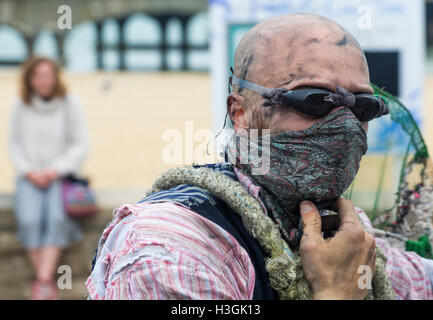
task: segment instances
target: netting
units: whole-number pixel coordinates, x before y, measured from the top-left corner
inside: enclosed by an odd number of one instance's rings
[[[428,235],[431,239],[431,232],[433,208],[433,193],[431,182],[431,162],[427,148],[418,126],[411,113],[396,97],[372,84],[376,95],[385,99],[390,107],[390,114],[370,122],[368,136],[369,150],[363,159],[357,176],[349,189],[345,192],[344,196],[366,211],[376,228],[400,235],[402,240],[417,240],[422,236]]]

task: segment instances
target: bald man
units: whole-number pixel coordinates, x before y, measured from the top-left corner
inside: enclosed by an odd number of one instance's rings
[[[237,135],[255,129],[270,139],[270,169],[261,175],[254,174],[252,162],[239,163],[234,155],[229,163],[210,164],[203,167],[223,174],[242,186],[260,205],[265,215],[270,217],[291,250],[299,250],[304,274],[315,299],[364,299],[368,291],[358,285],[360,265],[375,268],[375,246],[380,244],[388,258],[387,270],[398,299],[427,299],[432,297],[431,284],[421,258],[414,253],[399,252],[367,232],[371,225],[364,213],[349,201],[339,197],[350,184],[359,166],[359,162],[366,149],[368,122],[376,116],[386,114],[383,102],[373,99],[365,57],[358,43],[346,30],[330,19],[310,14],[295,14],[276,17],[258,24],[243,37],[236,49],[232,92],[227,99],[227,111]],[[123,205],[116,210],[114,219],[102,234],[93,263],[92,272],[86,283],[90,299],[279,299],[279,293],[271,285],[265,262],[267,254],[249,228],[232,208],[237,206],[225,202],[207,189],[185,183],[149,194],[136,205]],[[330,207],[339,213],[339,224],[329,237],[323,233],[320,212]],[[365,110],[360,109],[356,99],[362,95],[368,100]],[[309,97],[324,96],[320,103],[310,102]],[[226,149],[226,159],[230,158],[232,150],[229,143]],[[364,221],[367,231],[361,226],[358,216]]]

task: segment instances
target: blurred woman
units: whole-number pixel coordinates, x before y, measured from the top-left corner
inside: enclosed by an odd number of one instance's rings
[[[68,217],[63,208],[60,177],[69,173],[77,173],[88,151],[88,143],[86,123],[81,108],[76,99],[69,95],[61,79],[59,67],[54,61],[41,57],[31,57],[22,67],[20,100],[13,107],[9,143],[11,157],[17,172],[15,215],[18,227],[18,236],[21,243],[27,250],[28,256],[35,273],[35,279],[32,285],[32,299],[57,299],[57,284],[53,280],[62,250],[72,243],[81,239],[82,234],[77,223]]]

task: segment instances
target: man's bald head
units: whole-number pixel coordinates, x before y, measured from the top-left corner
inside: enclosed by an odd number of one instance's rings
[[[271,88],[279,88],[292,89],[300,87],[318,87],[334,91],[336,86],[339,85],[352,92],[371,92],[368,68],[364,54],[359,44],[351,34],[334,21],[322,16],[311,14],[288,14],[281,16],[275,17],[260,23],[247,32],[241,40],[235,52],[234,73],[237,77]],[[260,108],[264,100],[259,95],[248,90],[235,88],[235,93],[241,94],[245,99],[245,105],[246,109],[253,107],[254,114],[250,114],[251,127],[263,127],[264,123],[275,112],[269,109],[265,113]]]
[[[314,63],[316,58],[320,58],[320,51],[325,49],[339,55],[354,55],[354,59],[358,60],[360,67],[366,67],[364,54],[360,46],[354,37],[333,20],[322,16],[311,14],[288,14],[270,19],[258,24],[246,33],[240,42],[235,52],[234,69],[235,75],[245,80],[254,81],[258,80],[273,84],[273,79],[281,74],[282,69],[292,66],[296,67],[291,74],[287,75],[288,81],[301,76],[306,63]],[[326,68],[326,59],[320,59],[319,63]],[[312,51],[319,51],[319,57],[311,54]]]

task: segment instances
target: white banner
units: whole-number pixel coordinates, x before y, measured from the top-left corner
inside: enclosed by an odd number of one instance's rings
[[[418,124],[422,126],[422,114],[425,61],[424,0],[351,0],[210,0],[209,5],[211,25],[211,66],[213,101],[213,121],[214,130],[222,129],[226,108],[226,100],[230,63],[233,58],[234,49],[242,36],[251,26],[265,19],[286,13],[305,12],[319,14],[333,19],[354,35],[366,53],[371,52],[388,52],[395,53],[397,67],[395,80],[399,98],[411,111]]]

